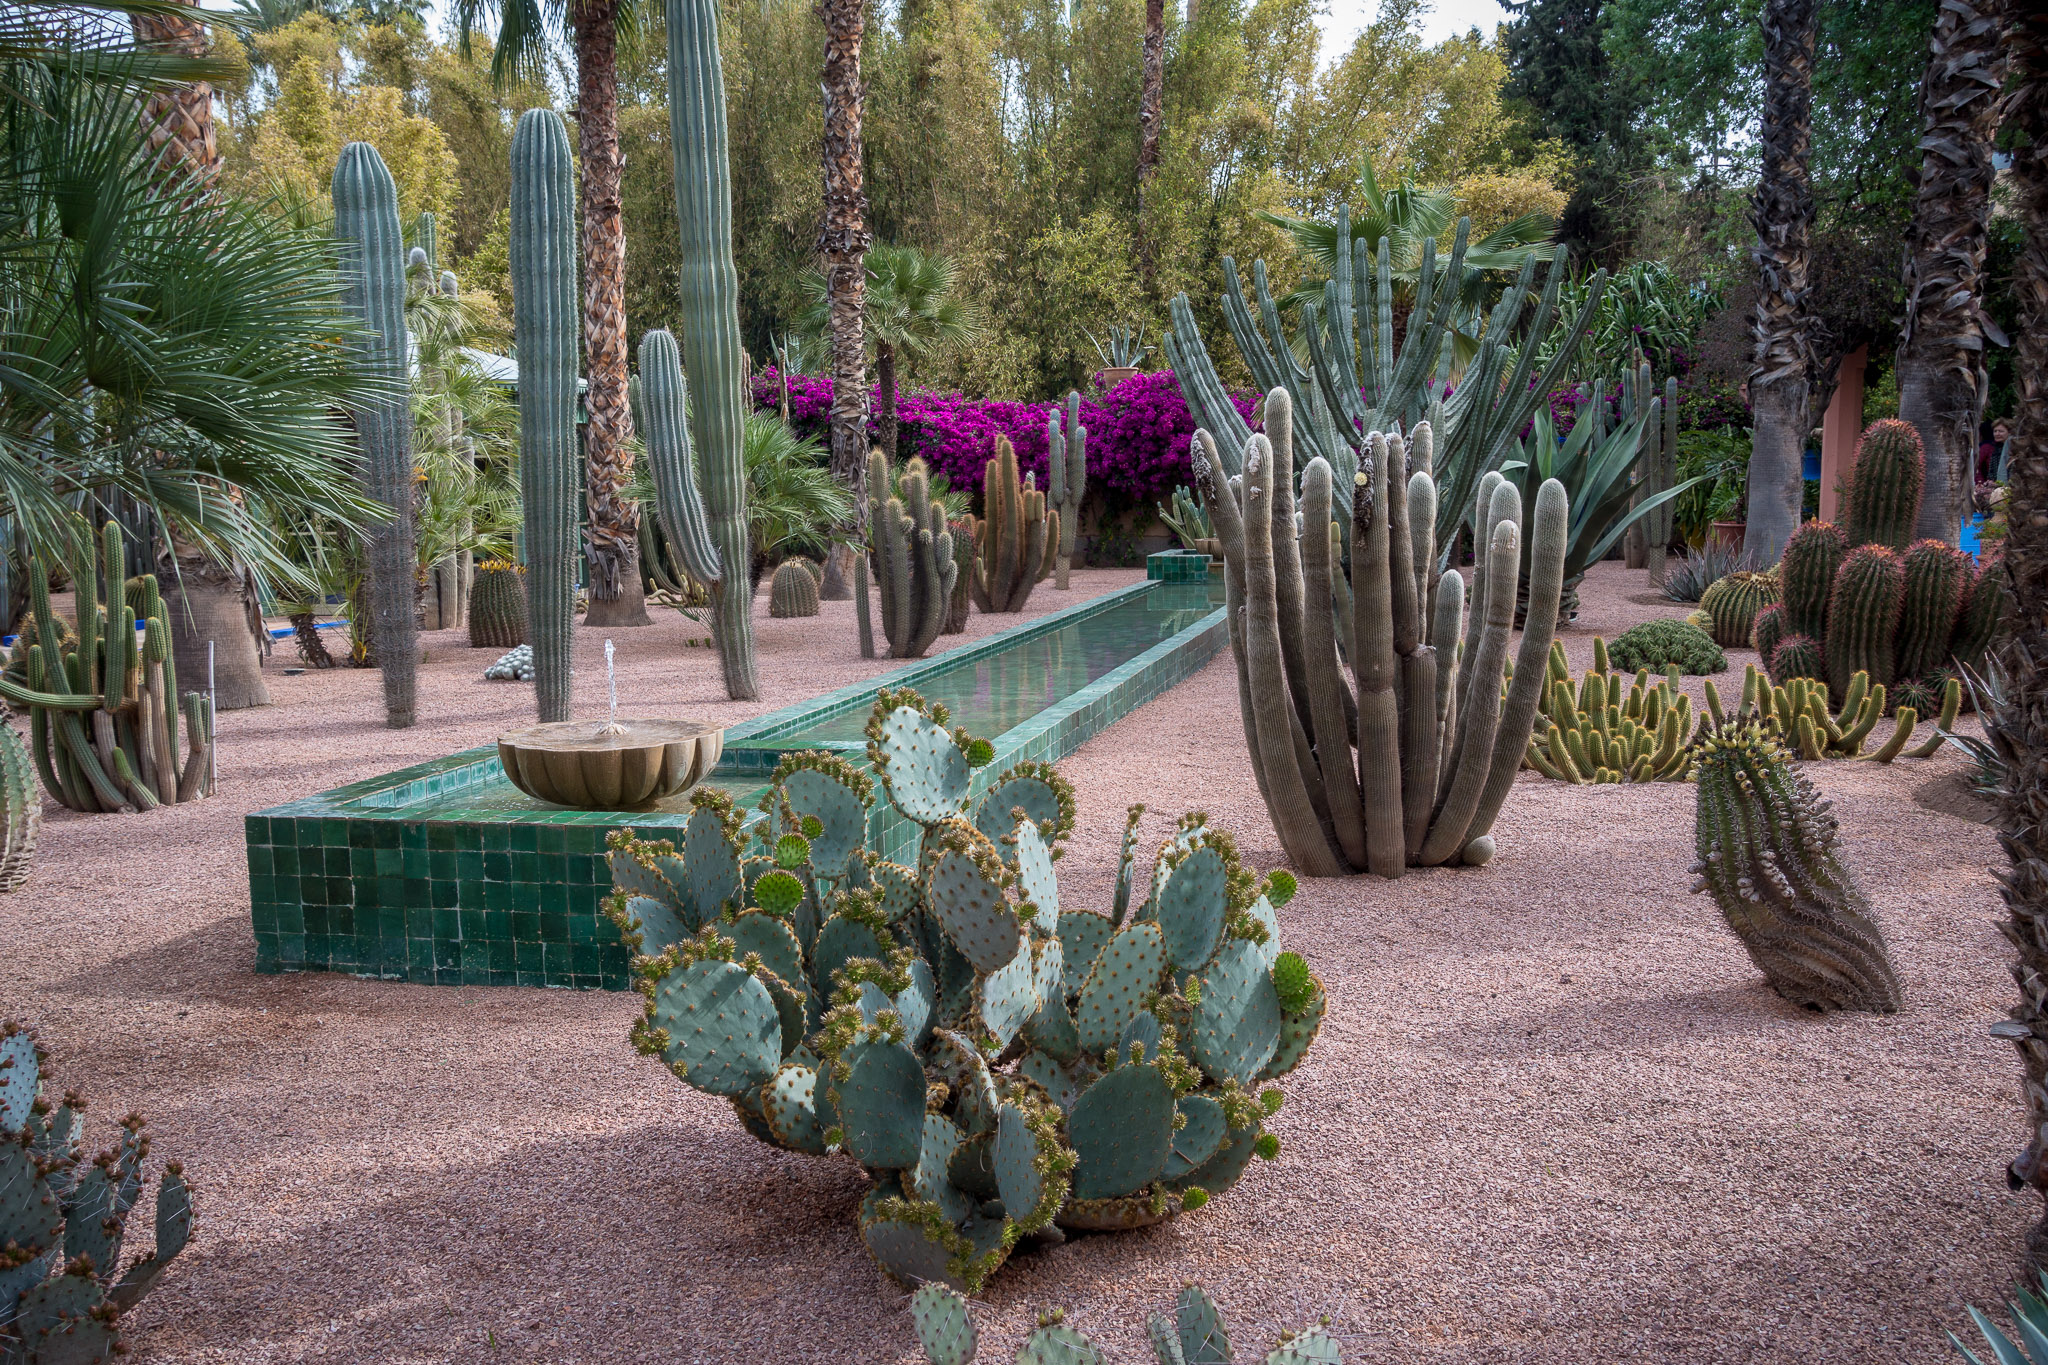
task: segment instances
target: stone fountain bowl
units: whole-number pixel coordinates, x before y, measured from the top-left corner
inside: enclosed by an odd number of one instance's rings
[[[710,773],[722,752],[724,727],[702,722],[671,719],[629,719],[613,723],[593,720],[539,724],[501,736],[497,746],[505,775],[523,793],[550,804],[589,810],[635,810],[690,789]]]

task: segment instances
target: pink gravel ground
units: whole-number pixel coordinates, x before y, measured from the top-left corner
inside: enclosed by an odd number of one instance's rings
[[[1771,994],[1705,898],[1688,895],[1693,796],[1686,786],[1572,788],[1525,773],[1499,824],[1501,853],[1490,868],[1305,883],[1282,928],[1331,989],[1333,1012],[1275,1123],[1284,1151],[1203,1212],[1139,1234],[1088,1237],[1012,1260],[977,1307],[988,1360],[1006,1359],[1040,1306],[1060,1305],[1124,1361],[1146,1360],[1141,1320],[1193,1277],[1219,1294],[1246,1350],[1326,1312],[1354,1361],[1924,1361],[1944,1358],[1939,1329],[2003,1293],[2040,1202],[2006,1192],[2001,1167],[2023,1140],[2014,1058],[1985,1032],[2010,998],[1989,830],[1912,803],[1912,791],[1961,767],[1950,753],[1922,763],[1809,765],[1841,816],[1849,855],[1889,934],[1909,1002],[1897,1017],[1802,1015]],[[0,902],[0,1012],[27,1016],[51,1050],[58,1080],[98,1100],[99,1127],[134,1106],[197,1182],[200,1237],[130,1324],[143,1359],[207,1361],[901,1361],[918,1359],[899,1291],[868,1262],[853,1225],[863,1181],[851,1163],[779,1153],[742,1135],[725,1105],[688,1089],[625,1043],[637,996],[254,975],[241,844],[242,813],[487,740],[531,715],[529,689],[476,681],[488,656],[430,635],[417,729],[382,729],[374,674],[345,671],[272,680],[277,706],[223,719],[220,798],[143,818],[49,816],[31,884]],[[1106,904],[1124,806],[1145,800],[1155,836],[1185,807],[1205,807],[1261,869],[1282,862],[1247,767],[1227,654],[1061,764],[1080,791],[1080,831],[1061,870],[1069,903]],[[625,710],[738,718],[865,676],[845,603],[808,622],[767,621],[760,599],[761,704],[725,703],[709,652],[679,649],[680,624],[618,633]],[[1643,598],[1643,576],[1603,565],[1567,640],[1575,667],[1589,664],[1591,635],[1685,609]],[[1034,613],[1130,582],[1130,572],[1085,572],[1071,597],[1038,590]],[[579,641],[583,712],[601,704],[601,636]]]

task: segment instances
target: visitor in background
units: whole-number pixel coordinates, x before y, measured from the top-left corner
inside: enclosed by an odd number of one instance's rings
[[[1992,441],[1995,453],[1992,477],[2000,484],[2007,482],[2008,476],[2007,466],[2012,426],[2010,418],[2000,418],[1993,421],[1991,429]]]

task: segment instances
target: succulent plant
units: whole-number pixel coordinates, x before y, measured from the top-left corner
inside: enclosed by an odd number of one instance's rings
[[[2015,1326],[2011,1337],[1975,1306],[1969,1307],[1970,1316],[1991,1352],[1992,1365],[2048,1365],[2048,1296],[2048,1272],[2038,1272],[2038,1287],[2018,1286],[2015,1300],[2007,1303],[2007,1312]],[[1947,1332],[1947,1341],[1971,1365],[1986,1364],[1952,1332]]]
[[[1015,452],[1006,437],[996,436],[995,453],[987,463],[982,488],[985,515],[974,522],[973,537],[979,552],[974,568],[973,593],[975,606],[985,613],[1021,612],[1034,585],[1052,572],[1061,534],[1059,510],[1047,507],[1045,495],[1037,491],[1028,478],[1020,482]]]
[[[1844,501],[1845,528],[1849,546],[1878,545],[1900,553],[1907,548],[1920,506],[1925,474],[1923,447],[1917,430],[1911,423],[1897,419],[1882,419],[1870,425],[1858,439]]]
[[[1910,750],[1906,748],[1919,721],[1916,708],[1901,705],[1894,712],[1892,733],[1880,747],[1867,753],[1862,748],[1888,707],[1887,689],[1861,673],[1853,675],[1838,712],[1831,710],[1827,684],[1798,674],[1775,686],[1768,676],[1750,665],[1746,670],[1742,693],[1734,712],[1726,712],[1712,680],[1706,683],[1707,714],[1713,724],[1755,723],[1803,759],[1863,758],[1888,763],[1903,753],[1909,757],[1930,757],[1942,743],[1938,731]],[[1960,686],[1950,679],[1943,698],[1944,724],[1951,725],[1960,702]],[[1797,641],[1786,641],[1780,651],[1802,647]]]
[[[1778,993],[1803,1008],[1896,1012],[1904,994],[1877,923],[1839,853],[1839,831],[1828,801],[1794,768],[1781,742],[1758,723],[1741,721],[1709,728],[1697,747],[1696,892],[1711,892],[1726,921]]]
[[[1232,1365],[1235,1359],[1229,1335],[1215,1301],[1200,1286],[1190,1283],[1178,1294],[1172,1318],[1156,1312],[1148,1317],[1147,1332],[1159,1365]],[[966,1300],[943,1284],[927,1283],[911,1294],[910,1309],[914,1328],[930,1365],[966,1365],[975,1360],[979,1343]],[[1108,1358],[1096,1344],[1065,1322],[1062,1310],[1045,1312],[1015,1358],[1018,1365],[1105,1365]],[[1287,1335],[1264,1358],[1265,1365],[1342,1365],[1341,1345],[1328,1331],[1327,1316],[1317,1326]]]
[[[878,449],[869,455],[868,488],[878,491],[870,500],[870,537],[881,600],[883,636],[889,641],[891,658],[921,658],[942,629],[959,573],[944,507],[930,497],[927,465],[914,457],[893,484],[898,494],[884,499],[879,492],[893,486],[887,459]]]
[[[31,611],[0,684],[0,696],[29,716],[28,750],[46,791],[67,808],[85,813],[145,810],[211,795],[212,719],[203,695],[179,695],[166,615],[154,574],[126,580],[124,543],[118,524],[109,520],[92,546],[99,554],[71,565],[75,618],[67,629],[52,607],[48,568],[39,555],[29,558]],[[189,751],[182,764],[176,755],[181,710]],[[130,586],[143,616],[130,617]],[[137,618],[145,625],[139,642],[134,628]]]
[[[1886,547],[1872,544],[1852,548],[1836,572],[1829,603],[1827,629],[1823,642],[1829,685],[1838,691],[1845,689],[1850,675],[1860,672],[1888,684],[1895,678],[1896,645],[1904,597],[1904,574],[1899,555]]]
[[[956,569],[945,622],[940,633],[957,634],[965,632],[970,611],[976,553],[973,517],[949,522],[949,532],[952,536],[953,556]]]
[[[770,616],[774,618],[815,617],[819,614],[818,580],[807,568],[801,558],[782,561],[772,577],[770,588]]]
[[[1624,693],[1625,675],[1613,672],[1603,639],[1594,637],[1595,664],[1574,692],[1562,644],[1554,642],[1548,665],[1549,679],[1527,754],[1528,765],[1548,777],[1577,784],[1688,780],[1691,770],[1690,748],[1694,722],[1690,698],[1679,690],[1677,669],[1652,685],[1649,669],[1640,669]]]
[[[485,669],[483,675],[486,680],[499,681],[534,681],[536,674],[533,652],[530,645],[521,644],[508,651]]]
[[[1518,592],[1522,496],[1494,472],[1481,479],[1473,510],[1484,552],[1472,585],[1474,610],[1464,613],[1465,580],[1453,569],[1438,576],[1431,428],[1419,423],[1409,434],[1373,433],[1350,494],[1349,580],[1339,555],[1333,470],[1319,455],[1302,472],[1299,522],[1294,497],[1292,399],[1278,387],[1265,397],[1264,431],[1245,442],[1241,475],[1232,476],[1212,435],[1198,430],[1195,441],[1213,490],[1211,510],[1226,562],[1226,601],[1247,741],[1274,826],[1295,865],[1314,876],[1359,870],[1394,878],[1408,865],[1482,864],[1493,854],[1490,830],[1525,755],[1543,693],[1561,590],[1568,505],[1562,486],[1547,480],[1538,494],[1527,622],[1511,686],[1501,691]],[[1355,695],[1339,659],[1340,640],[1357,682]]]
[[[1726,670],[1728,665],[1725,654],[1706,632],[1688,622],[1666,619],[1643,622],[1623,632],[1606,648],[1613,667],[1625,672],[1647,669],[1660,673],[1675,666],[1680,673],[1697,675]]]
[[[46,1055],[22,1024],[0,1020],[0,1359],[17,1365],[77,1365],[106,1361],[125,1350],[118,1331],[119,1317],[147,1294],[189,1241],[193,1219],[189,1189],[178,1162],[167,1162],[154,1199],[154,1251],[122,1268],[122,1254],[130,1216],[145,1190],[144,1164],[151,1144],[139,1115],[123,1119],[114,1148],[90,1160],[83,1145],[84,1102],[69,1091],[54,1108],[41,1091]]]
[[[1902,559],[1903,597],[1895,664],[1900,678],[1919,678],[1947,668],[1954,651],[1956,626],[1977,574],[1973,563],[1961,550],[1930,538],[1911,545]]]
[[[41,796],[36,785],[33,760],[26,742],[12,725],[0,719],[0,831],[0,893],[18,891],[29,875],[41,822]]]
[[[605,905],[632,952],[646,1008],[633,1040],[694,1087],[728,1098],[752,1135],[787,1150],[854,1157],[873,1180],[860,1211],[860,1233],[879,1265],[902,1281],[939,1280],[974,1292],[1022,1237],[1147,1225],[1196,1209],[1234,1184],[1253,1156],[1275,1157],[1279,1141],[1262,1127],[1283,1099],[1274,1081],[1299,1065],[1327,1009],[1323,988],[1298,956],[1280,952],[1275,911],[1293,885],[1278,874],[1261,885],[1240,865],[1232,839],[1194,814],[1182,820],[1146,876],[1137,870],[1137,809],[1126,829],[1118,902],[1109,916],[1061,905],[1054,867],[1075,818],[1072,791],[1048,765],[1020,763],[970,801],[972,773],[992,752],[913,693],[881,691],[868,726],[871,777],[841,756],[785,754],[752,822],[719,791],[699,789],[679,846],[615,831],[610,842],[614,892]],[[864,849],[877,781],[894,812],[923,828],[917,865],[905,868]]]
[[[1705,617],[1704,627],[1715,644],[1728,648],[1749,648],[1754,641],[1757,614],[1778,602],[1778,583],[1771,574],[1736,571],[1727,574],[1713,582],[1699,598],[1700,613]]]
[[[1059,519],[1055,568],[1055,590],[1069,590],[1069,570],[1074,551],[1086,481],[1086,430],[1079,421],[1080,394],[1070,389],[1064,409],[1056,407],[1048,417],[1048,490],[1050,507]]]
[[[511,562],[502,560],[487,560],[478,564],[470,596],[468,627],[471,648],[509,649],[526,644],[527,610],[524,567]]]

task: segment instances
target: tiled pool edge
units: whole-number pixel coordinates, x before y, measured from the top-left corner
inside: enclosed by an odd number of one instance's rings
[[[406,820],[397,791],[444,776],[463,787],[481,775],[464,771],[495,762],[495,748],[485,746],[352,784],[244,817],[258,972],[328,970],[432,984],[496,984],[621,989],[627,984],[626,953],[597,907],[610,882],[602,864],[604,834],[625,824],[658,834],[681,825],[683,816],[659,813],[623,821],[617,813],[565,811],[497,823]],[[977,790],[1019,760],[1057,761],[1123,715],[1174,685],[1212,658],[1226,641],[1224,612],[1219,608],[995,739],[996,760],[977,774]],[[1115,606],[1159,585],[1140,583],[966,646],[742,723],[728,732],[728,749],[766,741],[886,686],[912,686],[929,671],[986,657],[1009,645]],[[915,827],[884,807],[870,826],[870,845],[900,858],[914,844]]]

